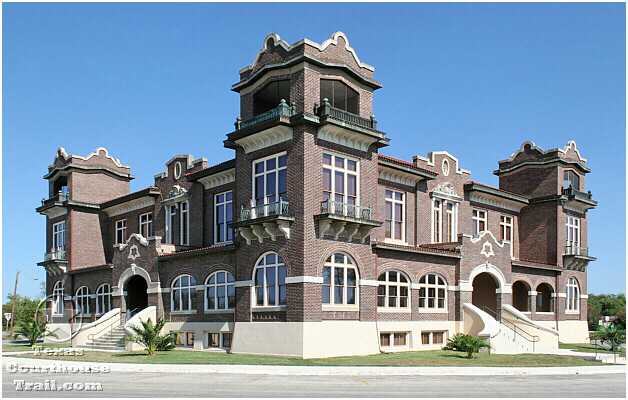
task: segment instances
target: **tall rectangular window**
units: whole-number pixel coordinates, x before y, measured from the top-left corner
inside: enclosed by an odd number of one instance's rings
[[[230,191],[215,196],[215,244],[233,241],[233,230],[228,227],[228,225],[232,220],[232,192]]]
[[[52,252],[60,251],[64,251],[65,241],[65,221],[53,224],[53,247]]]
[[[328,209],[326,212],[357,217],[355,207],[346,207],[342,204],[359,205],[358,179],[359,173],[358,167],[358,162],[344,157],[328,154],[323,154],[323,200],[331,200],[337,202],[332,209]]]
[[[140,233],[143,237],[147,238],[152,236],[152,213],[148,213],[140,215]]]
[[[280,199],[287,202],[287,154],[279,154],[270,157],[255,161],[253,167],[253,173],[254,177],[253,182],[253,192],[255,204],[258,206],[277,202]],[[276,208],[270,208],[264,207],[264,209],[259,217],[264,216],[270,212],[277,212]]]
[[[188,245],[189,239],[189,218],[188,205],[188,201],[180,203],[181,216],[180,229],[180,245]]]
[[[566,219],[566,245],[573,248],[576,247],[580,247],[580,218],[567,216]]]
[[[174,244],[174,226],[176,214],[176,205],[166,206],[166,239],[165,243],[170,244]]]
[[[473,234],[476,235],[483,231],[487,229],[487,222],[486,211],[482,210],[473,210],[473,214],[472,218],[473,222]]]
[[[432,203],[432,243],[437,243],[452,242],[456,240],[457,232],[456,224],[457,210],[457,203],[454,203],[448,200],[434,199]]]
[[[385,235],[386,239],[401,241],[404,241],[405,232],[404,219],[404,197],[403,193],[386,189],[385,194],[386,211],[385,222]]]
[[[116,222],[116,244],[124,244],[126,241],[126,219],[122,220],[120,220]]]
[[[513,218],[506,216],[500,216],[500,240],[512,242],[513,238]]]

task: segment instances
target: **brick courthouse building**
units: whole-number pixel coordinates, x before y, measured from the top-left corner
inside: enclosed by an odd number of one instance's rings
[[[463,161],[442,150],[406,162],[379,153],[391,140],[378,129],[373,113],[373,92],[382,86],[373,77],[374,68],[360,61],[344,34],[339,31],[321,45],[306,39],[291,45],[270,33],[252,64],[240,70],[240,81],[231,88],[241,96],[241,115],[223,145],[234,150],[234,158],[214,166],[188,155],[175,155],[155,178],[154,186],[129,194],[130,168],[101,148],[85,157],[69,155],[61,147],[48,169],[49,196],[36,211],[47,216],[47,252],[41,265],[46,268],[49,311],[53,329],[92,332],[74,337],[77,345],[97,341],[133,315],[165,317],[167,330],[181,330],[180,345],[201,349],[231,349],[235,353],[275,354],[312,357],[440,348],[454,333],[463,332],[488,337],[497,352],[535,351],[562,342],[584,342],[587,337],[587,264],[594,259],[587,252],[587,211],[597,205],[585,190],[586,161],[571,140],[565,147],[546,151],[527,141],[507,159],[498,162],[499,189],[472,181]]]

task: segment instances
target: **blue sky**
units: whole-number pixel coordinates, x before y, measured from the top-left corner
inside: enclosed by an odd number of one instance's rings
[[[36,266],[45,251],[45,217],[34,213],[42,197],[47,197],[47,182],[42,178],[60,145],[70,154],[87,155],[101,145],[124,164],[132,166],[131,192],[147,187],[175,153],[206,157],[210,165],[232,158],[233,151],[220,146],[239,114],[239,98],[229,87],[239,79],[238,70],[252,63],[267,34],[274,31],[290,44],[305,37],[321,44],[337,30],[344,31],[361,60],[375,67],[374,77],[384,85],[373,97],[378,126],[392,141],[383,153],[408,160],[431,151],[446,150],[460,159],[461,167],[472,171],[471,179],[498,187],[497,161],[507,158],[529,139],[545,150],[565,146],[568,140],[575,140],[591,171],[586,185],[600,205],[589,213],[589,249],[598,260],[588,266],[589,294],[626,292],[625,209],[626,124],[625,3],[590,4],[582,3],[467,4],[247,3],[232,4],[68,3],[3,3],[3,60],[2,158],[3,184],[3,300],[13,289],[15,271],[45,279],[44,269]],[[18,292],[30,296],[38,295],[38,283],[22,277]]]

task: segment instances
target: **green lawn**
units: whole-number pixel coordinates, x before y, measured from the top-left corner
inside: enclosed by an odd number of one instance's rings
[[[595,345],[589,344],[570,344],[560,343],[558,348],[565,349],[573,349],[574,351],[591,353],[595,353]],[[597,346],[597,352],[605,354],[613,354],[613,352],[605,349],[600,346]],[[626,355],[626,350],[622,348],[621,352],[616,353],[620,356],[625,357]]]
[[[28,351],[32,350],[30,344],[2,344],[2,352],[9,352]],[[36,348],[45,349],[49,348],[51,349],[67,347],[71,347],[70,342],[66,343],[38,343]]]
[[[181,350],[173,350],[164,352],[158,352],[153,356],[148,356],[145,351],[112,353],[95,351],[85,351],[83,355],[66,356],[20,355],[18,357],[55,359],[60,360],[94,362],[167,364],[217,364],[262,365],[311,366],[397,366],[401,367],[418,366],[474,366],[497,367],[542,367],[602,365],[601,362],[584,360],[579,358],[557,355],[526,354],[516,355],[478,354],[472,359],[467,359],[465,353],[459,352],[438,350],[432,351],[410,352],[364,356],[340,357],[304,360],[296,358],[244,355]]]

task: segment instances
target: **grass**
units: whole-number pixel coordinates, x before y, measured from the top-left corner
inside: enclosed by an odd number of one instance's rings
[[[560,343],[558,348],[565,349],[572,349],[579,352],[595,353],[596,349],[595,350],[595,345],[591,344],[570,344]],[[597,348],[597,352],[601,354],[613,354],[613,352],[605,349],[598,345]],[[626,350],[621,348],[621,351],[617,353],[618,356],[625,357],[626,355]]]
[[[303,359],[283,357],[247,355],[181,350],[172,350],[164,352],[158,352],[153,356],[148,356],[145,351],[125,352],[116,353],[93,351],[85,351],[82,356],[44,355],[20,355],[16,357],[94,362],[127,363],[140,364],[220,364],[243,365],[323,366],[388,366],[405,367],[428,366],[464,366],[505,367],[539,367],[582,366],[603,365],[597,361],[589,361],[574,357],[558,355],[528,354],[511,355],[497,354],[490,355],[485,353],[478,354],[472,359],[466,358],[466,353],[442,350],[370,355],[365,356],[338,357],[318,359]]]
[[[27,351],[31,351],[32,349],[29,343],[18,343],[14,344],[2,344],[2,352],[14,352]],[[43,349],[48,349],[46,348],[54,349],[58,348],[71,347],[70,343],[69,342],[65,343],[38,343],[36,348]]]

